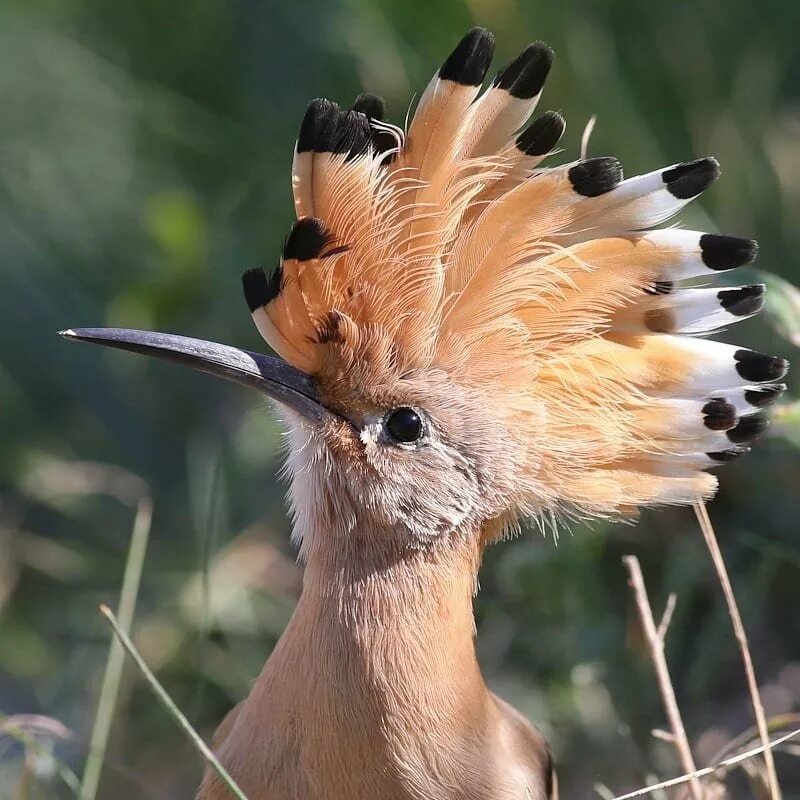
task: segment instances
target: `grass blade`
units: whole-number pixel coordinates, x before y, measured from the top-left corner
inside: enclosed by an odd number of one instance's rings
[[[144,661],[127,634],[108,607],[103,605],[99,609],[110,623],[119,641],[134,661],[154,693],[208,765],[214,770],[231,793],[237,800],[247,800],[246,796],[208,746],[194,729],[189,721],[179,709]]]
[[[79,796],[81,800],[94,800],[99,785],[124,663],[124,651],[122,645],[115,638],[111,643],[102,684],[86,762],[82,777]],[[119,602],[119,624],[123,630],[129,631],[132,624],[152,521],[152,503],[149,497],[143,497],[138,505],[129,545]]]

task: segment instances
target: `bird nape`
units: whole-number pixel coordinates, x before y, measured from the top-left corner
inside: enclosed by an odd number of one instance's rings
[[[685,504],[713,495],[717,479],[708,470],[739,456],[767,424],[758,412],[779,397],[786,361],[698,336],[750,316],[761,309],[764,287],[694,288],[684,283],[753,262],[757,244],[744,238],[657,227],[718,179],[716,160],[703,157],[626,179],[616,157],[591,158],[543,168],[566,127],[561,115],[549,110],[525,126],[538,101],[553,58],[548,45],[533,42],[480,92],[493,52],[492,34],[476,27],[463,38],[424,91],[407,131],[385,121],[382,100],[362,94],[348,111],[322,99],[311,102],[300,128],[291,172],[297,219],[275,271],[251,270],[243,276],[244,294],[258,330],[283,360],[171,335],[111,329],[69,330],[69,336],[176,360],[259,389],[278,402],[289,431],[293,535],[306,566],[303,591],[294,615],[246,699],[229,713],[214,737],[217,754],[251,800],[547,798],[556,794],[550,752],[537,730],[487,689],[475,658],[472,601],[483,547],[513,530],[519,518],[627,516],[648,505]],[[204,800],[228,796],[212,773],[199,790]]]

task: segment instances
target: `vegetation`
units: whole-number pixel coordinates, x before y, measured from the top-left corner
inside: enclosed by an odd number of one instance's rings
[[[128,0],[8,0],[0,6],[0,326],[0,798],[74,798],[86,761],[111,635],[97,605],[117,606],[134,517],[152,501],[152,527],[132,633],[135,644],[164,687],[206,740],[227,709],[242,697],[286,623],[300,586],[279,479],[280,427],[254,395],[183,370],[127,355],[68,345],[54,334],[65,327],[96,324],[163,329],[253,348],[262,346],[240,296],[239,274],[250,266],[273,263],[293,215],[288,174],[296,129],[308,99],[324,94],[346,103],[365,88],[385,96],[392,120],[402,124],[409,103],[462,32],[477,23],[495,30],[500,64],[536,37],[550,42],[558,56],[542,102],[568,117],[565,159],[576,156],[585,122],[598,115],[588,152],[620,156],[628,175],[706,153],[721,159],[723,180],[683,217],[685,225],[759,238],[760,268],[771,272],[768,316],[741,324],[736,339],[791,358],[800,338],[797,255],[800,250],[800,5],[776,0],[675,3],[485,0],[311,0],[307,3]],[[621,557],[638,555],[657,621],[669,593],[678,595],[665,652],[696,765],[705,766],[754,740],[752,710],[727,610],[695,516],[684,510],[644,514],[636,525],[577,526],[556,543],[536,530],[488,552],[477,605],[479,654],[490,684],[541,725],[561,764],[562,797],[610,796],[680,772],[673,746],[650,733],[667,724]],[[766,712],[775,727],[800,727],[790,713],[800,711],[800,458],[800,409],[789,397],[765,442],[723,472],[722,490],[710,509],[747,629]],[[125,667],[97,797],[132,798],[190,797],[202,764],[135,670]],[[784,750],[775,756],[786,797],[800,797],[800,767]],[[766,796],[759,775],[736,772],[727,784],[735,797]]]

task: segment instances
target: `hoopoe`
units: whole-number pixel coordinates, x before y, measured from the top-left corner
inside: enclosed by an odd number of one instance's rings
[[[66,336],[174,360],[251,387],[276,400],[289,432],[293,537],[305,566],[303,591],[292,619],[245,700],[229,713],[215,735],[215,752],[251,800],[544,800],[557,794],[551,757],[543,737],[517,712],[487,689],[475,656],[472,602],[484,547],[514,532],[520,517],[611,517],[633,515],[640,506],[684,504],[713,495],[718,481],[708,470],[740,455],[767,424],[759,413],[782,392],[785,360],[698,336],[753,315],[762,307],[763,285],[699,289],[685,283],[753,262],[755,241],[658,226],[718,179],[718,162],[706,157],[625,179],[617,158],[591,158],[542,169],[566,128],[562,116],[550,110],[525,126],[540,97],[553,57],[548,45],[533,42],[480,93],[493,53],[493,35],[477,27],[462,39],[426,88],[407,131],[385,121],[382,100],[362,94],[348,111],[320,98],[309,104],[294,151],[292,182],[297,216],[275,271],[251,270],[243,275],[244,293],[255,324],[278,358],[169,334],[113,329],[66,330]],[[206,775],[198,797],[219,800],[228,794],[212,773]]]

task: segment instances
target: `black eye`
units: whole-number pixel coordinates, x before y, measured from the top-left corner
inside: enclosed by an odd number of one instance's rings
[[[401,443],[413,443],[420,439],[423,433],[423,423],[418,413],[411,408],[407,407],[402,407],[392,411],[387,415],[385,423],[386,429],[392,438]]]

